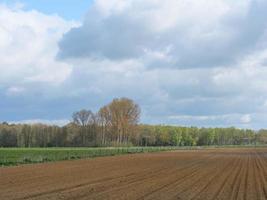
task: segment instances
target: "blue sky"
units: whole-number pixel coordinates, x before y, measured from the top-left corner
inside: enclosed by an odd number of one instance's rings
[[[12,5],[20,3],[24,5],[25,9],[28,10],[34,9],[44,13],[47,14],[57,14],[62,17],[69,20],[81,20],[85,14],[92,2],[92,0],[0,0],[0,3],[3,3],[8,5]]]
[[[235,126],[242,128],[267,128],[267,42],[267,2],[263,0],[178,0],[159,1],[155,0],[100,0],[88,1],[74,0],[0,1],[0,121],[19,122],[41,122],[55,124],[68,123],[73,112],[83,108],[90,109],[95,112],[102,106],[117,97],[128,97],[136,101],[142,109],[141,122],[153,124],[166,124],[190,126],[223,127]]]

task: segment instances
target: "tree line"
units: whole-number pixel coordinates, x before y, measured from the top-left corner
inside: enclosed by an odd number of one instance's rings
[[[267,144],[267,130],[254,131],[252,130],[238,129],[233,127],[229,128],[208,128],[186,127],[155,125],[151,125],[139,124],[141,109],[133,100],[124,98],[115,99],[110,103],[100,108],[98,112],[94,113],[90,110],[83,109],[72,114],[72,122],[62,127],[53,125],[37,124],[12,124],[4,123],[0,124],[0,147],[92,147],[115,146],[192,146],[215,145],[240,145]]]

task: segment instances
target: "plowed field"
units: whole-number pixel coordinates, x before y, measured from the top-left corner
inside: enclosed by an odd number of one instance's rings
[[[95,199],[99,200],[106,199],[152,199],[223,199],[227,200],[234,199],[247,199],[252,200],[263,199],[267,199],[267,149],[249,149],[220,149],[198,150],[179,151],[118,156],[93,159],[31,165],[26,165],[15,167],[0,168],[0,200],[23,199],[49,199],[53,200],[62,199],[75,199],[79,200],[84,199]]]

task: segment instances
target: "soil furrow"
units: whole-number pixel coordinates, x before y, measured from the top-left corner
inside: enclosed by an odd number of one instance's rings
[[[217,199],[224,200],[239,199],[246,200],[267,199],[267,148],[217,148],[219,149],[187,150],[171,152],[139,154],[133,155],[100,158],[85,160],[80,160],[13,167],[0,168],[0,200],[24,200],[28,199],[35,200],[70,200],[74,199],[79,200],[103,200],[107,199],[126,200],[158,200],[162,199],[167,200],[174,200],[203,199],[208,200]]]

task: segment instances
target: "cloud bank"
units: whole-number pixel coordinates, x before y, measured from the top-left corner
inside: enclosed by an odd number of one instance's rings
[[[42,119],[61,120],[68,119],[72,112],[81,108],[88,108],[95,111],[102,105],[109,102],[112,98],[124,96],[132,98],[139,103],[142,109],[142,122],[167,124],[205,126],[234,126],[246,128],[267,128],[265,121],[267,114],[267,24],[266,17],[267,2],[263,0],[239,0],[235,1],[225,0],[202,0],[198,1],[170,0],[166,1],[154,0],[143,1],[139,0],[95,0],[81,24],[67,21],[56,16],[45,15],[37,11],[25,11],[21,8],[15,10],[5,6],[0,6],[0,67],[2,72],[0,76],[0,94],[2,98],[0,120],[7,116],[13,121],[32,119]],[[11,114],[20,116],[13,120]]]
[[[90,9],[81,27],[75,28],[68,32],[64,37],[60,43],[60,49],[59,56],[63,58],[88,58],[118,60],[137,59],[146,64],[146,67],[157,67],[166,68],[170,67],[181,68],[216,67],[234,63],[243,57],[257,49],[266,47],[263,43],[266,39],[265,33],[266,29],[267,5],[266,1],[257,1],[245,0],[240,1],[214,0],[215,1],[205,0],[196,1],[172,0],[165,1],[155,0],[149,0],[145,1],[137,0],[113,0],[108,3],[103,0],[97,0]]]

